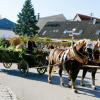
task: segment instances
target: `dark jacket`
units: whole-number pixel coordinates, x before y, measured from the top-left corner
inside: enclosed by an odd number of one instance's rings
[[[37,47],[34,41],[30,41],[29,39],[28,44],[28,50],[32,50],[33,48],[37,48]]]

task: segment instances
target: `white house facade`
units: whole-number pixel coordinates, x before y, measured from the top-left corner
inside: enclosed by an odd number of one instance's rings
[[[11,30],[0,29],[0,38],[9,38],[14,37],[18,37],[18,35],[17,35]]]
[[[0,38],[5,38],[18,37],[13,31],[14,25],[15,27],[15,23],[5,18],[1,18],[3,19],[0,19]]]

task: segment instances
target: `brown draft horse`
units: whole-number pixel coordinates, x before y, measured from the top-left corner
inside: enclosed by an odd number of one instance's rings
[[[92,58],[90,62],[89,60],[87,64],[93,65],[97,65],[100,66],[100,41],[97,41],[93,44],[94,46],[92,54],[93,52],[93,60]],[[87,72],[91,72],[92,80],[92,88],[95,89],[96,89],[95,82],[95,75],[97,71],[97,68],[92,68],[86,67],[88,68],[84,67],[86,68],[82,67],[83,70],[82,77],[80,84],[80,85],[84,86],[85,85],[84,82],[83,82]]]
[[[50,52],[48,59],[48,73],[49,71],[48,76],[48,82],[51,83],[51,76],[52,70],[54,66],[58,66],[59,70],[60,80],[60,84],[63,85],[64,85],[64,83],[62,77],[62,71],[64,68],[67,72],[71,80],[71,88],[74,89],[75,93],[76,92],[75,85],[75,81],[77,77],[80,67],[81,64],[85,64],[87,61],[87,57],[83,55],[83,51],[85,49],[83,49],[86,44],[85,40],[81,40],[79,41],[75,44],[74,45],[74,46],[69,48],[65,50],[61,49],[52,49]],[[80,52],[81,50],[82,52]]]

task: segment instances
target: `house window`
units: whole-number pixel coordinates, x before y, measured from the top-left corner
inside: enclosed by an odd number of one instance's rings
[[[46,30],[41,34],[44,35],[45,35],[47,31]]]
[[[59,32],[58,28],[56,31],[57,32]]]
[[[55,32],[55,30],[52,31]]]
[[[58,31],[60,30],[56,29],[52,31],[55,33],[60,32]]]
[[[70,31],[66,29],[62,32],[65,34],[68,34],[66,33],[70,34],[73,32],[71,31]]]
[[[77,35],[81,35],[83,32],[83,30],[79,30],[79,32],[77,34],[76,32],[72,34]]]
[[[83,30],[79,30],[79,31],[80,36],[83,32]]]
[[[100,35],[100,30],[97,30],[96,33],[96,35]]]
[[[69,31],[66,29],[62,32],[65,34]]]

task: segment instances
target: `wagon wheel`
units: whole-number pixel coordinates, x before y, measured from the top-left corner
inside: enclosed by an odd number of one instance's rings
[[[22,60],[18,63],[18,68],[22,73],[27,74],[29,71],[29,66],[27,62],[28,61]]]
[[[41,62],[40,60],[38,67],[39,66],[37,69],[37,72],[40,74],[45,74],[46,70],[47,72],[47,66],[46,68],[47,64],[47,60]]]
[[[47,69],[46,67],[40,67],[42,68],[37,68],[37,72],[40,74],[46,74],[44,73],[48,70]]]
[[[6,68],[10,68],[12,64],[12,63],[3,62],[3,66]]]

